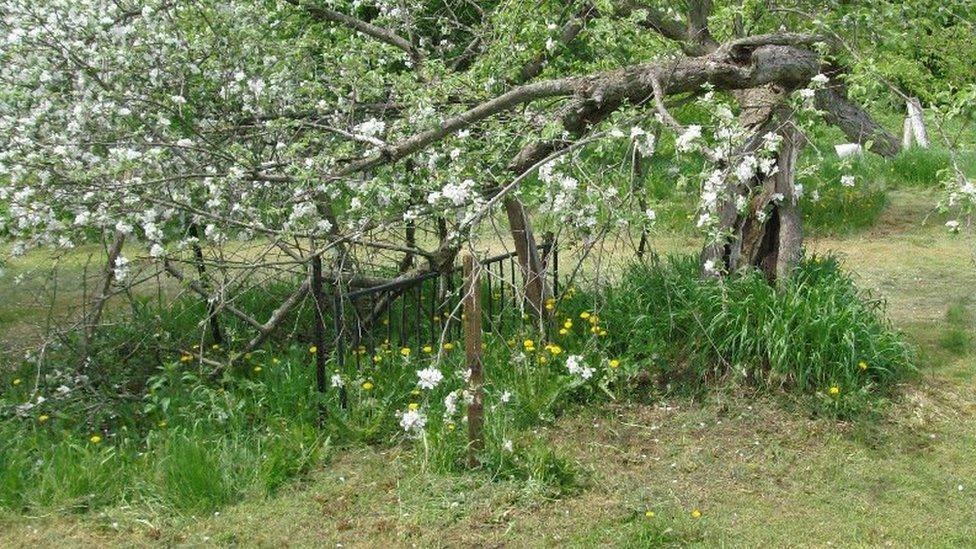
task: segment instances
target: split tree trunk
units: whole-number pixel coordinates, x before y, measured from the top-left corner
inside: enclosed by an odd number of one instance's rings
[[[790,122],[788,111],[779,107],[785,92],[771,87],[743,91],[737,95],[742,106],[741,123],[754,134],[751,144],[744,149],[743,154],[748,154],[762,143],[759,137],[772,130],[783,139],[777,154],[776,171],[773,175],[756,174],[749,182],[729,184],[718,208],[719,224],[722,231],[730,234],[727,240],[707,245],[701,253],[703,276],[715,275],[704,267],[709,261],[718,269],[731,273],[750,267],[758,269],[771,283],[786,279],[801,257],[802,227],[795,189],[795,166],[801,135]],[[740,211],[736,203],[744,197],[748,200],[744,211]]]

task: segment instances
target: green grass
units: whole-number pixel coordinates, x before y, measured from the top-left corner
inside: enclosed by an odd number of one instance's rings
[[[964,298],[974,282],[967,242],[914,223],[895,226],[896,234],[811,241],[810,249],[836,251],[845,269],[839,272],[833,260],[805,265],[824,291],[808,300],[810,288],[787,289],[806,325],[819,315],[863,312],[867,299],[852,286],[845,272],[857,272],[857,285],[881,293],[904,340],[918,346],[922,375],[883,390],[890,401],[872,416],[816,415],[752,382],[734,379],[734,373],[701,366],[713,391],[683,390],[677,382],[658,384],[641,372],[663,373],[670,345],[692,344],[687,337],[656,340],[640,329],[644,316],[663,315],[643,278],[618,308],[582,292],[561,304],[555,325],[573,319],[572,332],[555,340],[564,351],[545,363],[515,360],[526,338],[540,339],[529,330],[486,340],[488,435],[483,470],[463,473],[464,423],[455,416],[453,431],[440,413],[445,393],[461,382],[459,348],[442,364],[448,383],[438,392],[414,393],[416,377],[393,348],[377,368],[345,373],[353,406],[346,415],[334,410],[320,426],[305,343],[280,340],[223,381],[201,384],[197,365],[179,363],[176,351],[161,355],[163,368],[148,353],[139,357],[123,390],[107,385],[95,396],[84,390],[40,406],[22,418],[0,420],[0,545],[233,544],[342,544],[651,546],[658,545],[866,545],[964,544],[975,535],[972,447],[976,442],[972,349],[957,345],[953,330],[971,332],[972,305]],[[400,436],[394,413],[417,401],[428,414],[428,440]],[[589,355],[602,377],[599,383],[577,384],[565,374],[566,354]],[[724,321],[709,328],[713,338],[730,331],[749,281],[729,292]],[[23,402],[33,385],[33,368],[22,364],[16,389],[5,375],[2,398]],[[659,276],[706,303],[714,288],[694,287],[664,262]],[[862,346],[889,328],[868,308],[872,320],[852,338]],[[593,335],[578,313],[596,311],[608,336]],[[766,349],[789,372],[806,372],[803,361]],[[806,373],[813,388],[844,369]],[[196,326],[191,302],[184,320],[164,318],[177,334],[182,322]],[[70,379],[53,376],[42,379],[45,395]],[[670,351],[691,374],[690,352]],[[623,362],[612,376],[605,361],[613,356]],[[895,208],[919,193],[895,194]],[[368,377],[377,386],[367,393],[356,386]],[[106,357],[129,356],[130,351],[106,350]],[[97,432],[105,438],[97,445],[88,440]],[[649,345],[658,350],[657,361],[647,355]],[[42,425],[36,420],[41,412],[52,417]],[[854,351],[836,360],[848,365]]]
[[[961,299],[949,307],[946,314],[946,322],[947,326],[940,339],[940,345],[948,351],[957,356],[963,356],[971,351],[973,338],[972,332],[973,328],[973,320],[968,308],[969,299]]]
[[[701,281],[696,256],[682,256],[666,260],[653,256],[646,264],[635,266],[625,275],[620,286],[605,294],[612,344],[636,362],[646,366],[659,384],[685,385],[729,378],[761,388],[786,388],[821,396],[824,406],[841,411],[913,371],[911,351],[884,319],[882,302],[859,290],[848,275],[842,273],[835,258],[814,257],[803,262],[782,290],[773,288],[757,272],[734,277],[726,281]]]

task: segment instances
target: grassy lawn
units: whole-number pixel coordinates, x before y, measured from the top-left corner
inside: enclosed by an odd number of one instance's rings
[[[340,450],[309,475],[270,498],[255,497],[206,517],[156,515],[151,509],[122,506],[95,513],[66,516],[0,516],[0,546],[129,545],[153,544],[299,546],[655,546],[660,545],[799,546],[969,546],[976,536],[976,355],[965,342],[973,335],[976,283],[972,236],[948,236],[937,217],[920,224],[932,196],[900,190],[891,194],[891,205],[875,228],[849,237],[816,239],[809,244],[811,252],[837,252],[862,285],[887,299],[891,319],[919,349],[921,375],[902,386],[880,416],[850,424],[812,417],[783,397],[756,396],[733,387],[713,391],[703,399],[681,398],[649,405],[620,404],[573,411],[554,423],[525,435],[541,438],[582,470],[583,485],[577,493],[555,500],[530,483],[491,478],[489,473],[452,477],[427,473],[415,454],[402,447],[362,447]],[[681,250],[692,244],[688,239],[661,237],[657,250]],[[16,302],[0,316],[3,328],[19,323]]]

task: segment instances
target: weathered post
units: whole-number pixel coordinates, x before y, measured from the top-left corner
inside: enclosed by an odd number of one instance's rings
[[[483,408],[482,332],[481,328],[480,281],[480,266],[470,251],[466,251],[463,256],[463,271],[464,275],[463,294],[464,330],[466,357],[466,364],[470,372],[469,384],[472,400],[468,408],[468,433],[469,437],[468,458],[468,467],[476,467],[478,463],[477,455],[484,448],[483,432],[484,415]]]
[[[326,389],[325,372],[325,330],[323,316],[325,309],[325,299],[323,295],[323,287],[321,257],[317,252],[311,259],[311,287],[314,303],[314,340],[313,344],[315,349],[314,355],[316,367],[316,376],[317,388],[320,393],[324,393]]]
[[[191,246],[200,280],[204,287],[209,289],[209,284],[206,271],[205,260],[200,242],[200,235],[197,223],[191,221],[188,229],[188,233],[192,240]],[[223,345],[224,341],[215,302],[212,297],[207,300],[207,316],[209,320],[213,342],[219,345]]]

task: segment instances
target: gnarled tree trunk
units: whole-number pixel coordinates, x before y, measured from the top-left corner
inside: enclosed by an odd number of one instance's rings
[[[771,86],[742,91],[736,94],[743,109],[739,120],[754,136],[743,149],[742,154],[751,154],[762,142],[762,136],[771,130],[781,137],[782,141],[776,155],[776,171],[771,175],[757,173],[750,181],[729,183],[719,206],[719,226],[722,234],[728,234],[726,240],[705,245],[701,255],[703,275],[713,275],[720,271],[731,273],[750,267],[760,270],[770,282],[784,280],[799,260],[802,252],[802,226],[795,188],[795,165],[802,135],[791,122],[789,110],[780,106],[787,90]],[[740,211],[739,202],[745,198],[747,204]]]

